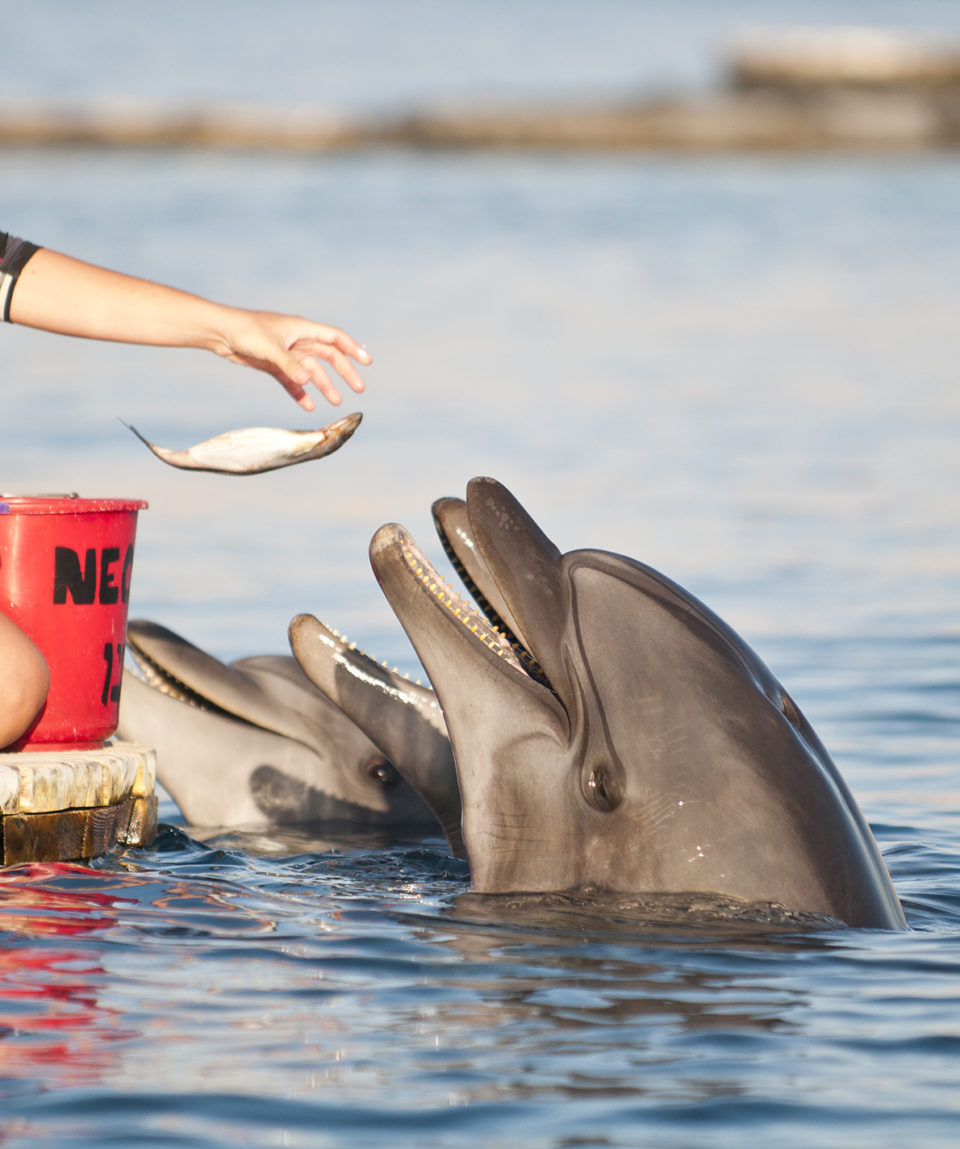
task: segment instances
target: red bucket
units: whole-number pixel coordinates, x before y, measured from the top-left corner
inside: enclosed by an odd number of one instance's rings
[[[27,750],[98,749],[115,730],[117,723],[137,513],[147,502],[127,499],[83,499],[71,496],[0,496],[0,607],[35,643],[48,661],[51,683],[47,701],[37,720],[15,748]]]

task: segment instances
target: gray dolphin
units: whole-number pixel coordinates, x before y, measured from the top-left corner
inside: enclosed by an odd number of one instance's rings
[[[437,691],[454,750],[463,806],[463,833],[474,889],[481,893],[600,889],[613,892],[704,893],[830,916],[854,927],[904,928],[905,918],[870,829],[822,743],[777,680],[743,640],[694,597],[656,571],[630,558],[590,549],[561,554],[509,492],[493,479],[479,478],[469,483],[465,508],[476,571],[496,588],[528,650],[522,657],[502,627],[493,628],[449,591],[403,527],[388,523],[370,544],[373,570]]]
[[[128,626],[128,646],[141,672],[125,671],[121,697],[119,737],[135,739],[158,749],[158,777],[190,823],[202,826],[260,826],[309,822],[384,828],[420,834],[437,833],[438,825],[428,808],[379,748],[308,680],[291,656],[257,656],[226,665],[159,624],[134,619]]]

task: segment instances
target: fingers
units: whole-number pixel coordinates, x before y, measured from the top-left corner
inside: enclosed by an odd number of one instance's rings
[[[288,374],[278,372],[274,375],[290,396],[300,405],[302,409],[309,412],[315,410],[315,403],[311,396],[307,393],[302,385],[293,381]]]
[[[292,398],[306,411],[312,411],[316,405],[306,390],[312,383],[332,406],[339,406],[342,402],[341,394],[324,364],[331,368],[353,392],[359,393],[365,391],[365,385],[354,363],[368,365],[373,362],[370,353],[345,332],[338,328],[294,317],[265,313],[238,313],[246,316],[255,315],[257,328],[254,339],[246,329],[241,337],[234,337],[224,355],[233,361],[267,371],[277,379]]]
[[[302,362],[309,374],[309,381],[314,384],[329,403],[334,406],[340,405],[342,401],[341,394],[323,367],[314,359],[308,357]],[[305,392],[304,397],[309,398]]]
[[[350,357],[365,364],[372,363],[372,355],[339,329],[326,329],[333,336],[329,341],[311,337],[298,339],[289,350],[297,367],[287,371],[287,381],[281,380],[292,397],[306,410],[313,410],[313,402],[303,389],[311,382],[331,405],[338,406],[342,403],[342,395],[322,363],[329,365],[356,394],[365,391],[365,384]]]
[[[322,324],[313,324],[311,333],[305,332],[297,342],[304,343],[311,342],[318,346],[329,347],[349,357],[366,366],[372,363],[372,357],[365,347],[360,344],[347,333],[338,328]]]
[[[311,374],[311,378],[323,390],[322,380],[329,382],[329,377],[317,360],[321,360],[330,365],[354,392],[361,393],[365,388],[365,384],[348,355],[339,346],[316,341],[301,340],[290,349],[301,361]],[[366,362],[372,362],[372,357],[362,348],[365,352]]]

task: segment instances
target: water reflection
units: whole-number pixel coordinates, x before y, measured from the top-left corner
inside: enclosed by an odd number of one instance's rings
[[[0,1079],[39,1080],[44,1088],[76,1086],[97,1081],[121,1054],[116,1045],[136,1035],[119,1011],[102,1006],[97,990],[105,975],[100,952],[93,935],[112,927],[122,904],[134,902],[102,887],[101,876],[82,867],[56,863],[20,865],[0,872]]]
[[[289,858],[300,854],[339,853],[362,850],[384,849],[401,843],[419,839],[393,832],[387,827],[340,826],[327,824],[298,823],[294,826],[257,827],[253,828],[188,826],[185,831],[192,840],[217,848],[240,851],[255,857]]]
[[[809,999],[806,990],[776,977],[781,958],[831,949],[841,944],[826,921],[763,921],[761,913],[740,921],[701,912],[700,920],[675,898],[661,904],[631,905],[621,898],[584,904],[583,899],[562,897],[491,897],[467,893],[453,898],[448,910],[427,922],[423,915],[400,915],[414,926],[418,937],[457,954],[452,972],[446,963],[432,972],[433,983],[448,988],[452,1006],[438,1005],[435,1026],[443,1031],[446,1050],[467,1049],[475,1076],[486,1077],[470,1097],[524,1097],[543,1088],[530,1089],[520,1065],[507,1072],[513,1055],[526,1056],[557,1075],[553,1089],[561,1096],[605,1096],[661,1090],[663,1069],[702,1061],[709,1047],[732,1057],[757,1048],[750,1039],[762,1041],[798,1026]],[[715,1088],[700,1080],[695,1088],[688,1082],[687,1095],[714,1096]],[[655,1066],[657,1082],[646,1085],[643,1074]],[[465,1069],[456,1058],[446,1063],[447,1072]],[[708,1046],[690,1039],[708,1034]],[[415,1024],[413,1014],[400,1024]]]
[[[303,851],[283,859],[249,860],[247,907],[283,889],[277,925],[281,937],[297,937],[287,948],[282,985],[264,986],[257,999],[262,1018],[257,1043],[276,1052],[245,1075],[262,1090],[278,1087],[280,1066],[286,1064],[285,1090],[320,1099],[331,1089],[353,1103],[382,1103],[385,1086],[397,1098],[409,1089],[421,1106],[529,1099],[536,1097],[612,1098],[664,1093],[664,1073],[673,1074],[669,1092],[689,1099],[731,1094],[730,1067],[799,1025],[809,1003],[807,990],[780,977],[782,958],[842,947],[842,938],[821,931],[829,923],[746,920],[705,924],[679,920],[684,907],[659,905],[660,920],[652,924],[638,906],[620,902],[481,897],[465,892],[466,874],[454,871],[439,847],[412,847],[373,852],[338,843],[334,854]],[[328,926],[310,938],[304,930],[312,912]],[[219,851],[209,851],[212,873]],[[291,1007],[311,1002],[310,1013]],[[308,844],[298,830],[297,849]],[[711,1076],[705,1068],[727,1066]]]
[[[530,929],[595,938],[650,939],[660,936],[678,941],[728,940],[746,942],[755,936],[765,942],[776,934],[794,934],[847,928],[843,923],[824,915],[791,910],[776,903],[748,903],[732,897],[703,893],[645,894],[607,893],[593,890],[564,893],[487,895],[471,892],[457,898],[454,912],[457,919],[499,928]]]

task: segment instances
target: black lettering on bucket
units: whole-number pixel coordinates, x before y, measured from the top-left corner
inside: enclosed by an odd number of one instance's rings
[[[129,602],[131,578],[132,574],[133,550],[133,544],[129,544],[127,548],[123,563],[122,569],[120,590],[122,603],[126,604]]]
[[[81,571],[79,555],[71,548],[57,546],[55,550],[55,564],[53,604],[66,604],[68,590],[76,605],[88,605],[94,602],[97,589],[96,569],[97,565],[96,551],[93,547],[86,550],[83,572]]]
[[[125,604],[129,602],[133,555],[133,545],[129,544],[126,549],[121,567],[117,569],[121,553],[119,547],[109,547],[101,549],[99,557],[95,548],[88,548],[85,553],[82,568],[79,554],[70,547],[55,547],[55,559],[53,601],[55,605],[66,604],[68,595],[76,605],[90,605],[97,602],[103,605],[115,605],[121,601]]]
[[[114,573],[111,569],[114,563],[119,562],[120,554],[119,548],[104,548],[101,553],[101,569],[99,585],[99,603],[107,605],[113,605],[119,601],[120,589],[116,583]]]

